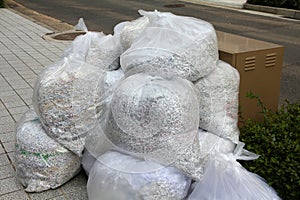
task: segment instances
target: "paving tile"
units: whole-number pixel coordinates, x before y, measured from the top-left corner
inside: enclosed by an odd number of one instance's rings
[[[14,61],[18,59],[17,56],[16,56],[12,54],[6,54],[4,55],[2,54],[4,57],[6,61],[11,62],[9,61]],[[7,42],[6,42],[7,44],[9,43]]]
[[[17,94],[12,90],[7,90],[9,91],[4,91],[0,93],[0,97],[3,98],[9,96],[13,96]]]
[[[15,172],[12,166],[9,164],[10,165],[1,166],[0,169],[0,180],[2,179],[11,178],[9,177],[14,177],[15,173]]]
[[[5,194],[16,191],[23,189],[22,185],[16,180],[16,177],[11,177],[9,178],[8,178],[0,180],[0,186],[1,184],[0,190],[0,194]]]
[[[24,100],[26,104],[26,105],[30,107],[31,105],[32,107],[32,94],[29,99],[28,97],[22,100]]]
[[[37,75],[41,75],[43,73],[44,69],[35,69],[37,70],[33,70]]]
[[[25,106],[26,104],[21,100],[14,100],[16,101],[11,101],[3,103],[5,104],[5,105],[8,109],[21,106]]]
[[[0,154],[0,166],[2,166],[10,164],[9,160],[8,159],[6,154]]]
[[[22,75],[22,78],[26,79],[24,80],[32,79],[36,79],[38,76],[36,74],[32,73],[33,74],[26,74]]]
[[[50,200],[68,200],[62,195],[60,196],[58,196],[53,198],[47,199]],[[70,200],[72,200],[71,198]]]
[[[7,142],[4,142],[2,143],[4,147],[6,152],[14,152],[15,150],[15,141],[11,141]]]
[[[11,87],[16,90],[21,89],[27,88],[32,86],[28,85],[30,84],[25,83],[25,84],[16,85],[12,85]]]
[[[16,73],[12,66],[11,66],[5,61],[6,62],[2,62],[0,67],[0,71],[3,76],[4,77],[9,76],[11,72],[12,73]],[[3,80],[5,80],[4,78]]]
[[[7,123],[9,124],[4,124],[0,125],[0,134],[9,132],[13,132],[15,129],[15,124],[13,123]]]
[[[12,66],[16,66],[21,65],[24,63],[17,57],[16,56],[16,60],[8,61],[8,63]]]
[[[20,120],[23,115],[24,114],[14,114],[13,117],[16,122],[18,122]]]
[[[57,190],[48,190],[43,192],[37,193],[29,193],[29,195],[31,199],[32,200],[43,200],[50,199],[56,197],[61,196],[63,195],[60,189],[55,189]]]
[[[15,114],[21,114],[25,113],[28,109],[28,107],[26,106],[22,106],[18,107],[10,108],[9,111],[12,115]]]
[[[32,78],[30,79],[26,79],[26,81],[30,84],[35,84],[36,82],[36,78]]]
[[[27,93],[32,94],[33,93],[33,89],[30,87],[25,88],[16,90],[17,94],[21,95],[24,94],[29,94]]]
[[[83,190],[79,190],[75,192],[69,193],[65,195],[68,199],[73,200],[88,200],[88,196],[86,188],[85,190],[81,189]]]
[[[5,96],[1,97],[1,98],[4,103],[8,103],[12,101],[22,101],[20,97],[15,93],[14,94],[7,96]]]
[[[0,125],[11,123],[15,123],[14,122],[10,115],[2,116],[0,114]]]
[[[1,87],[5,88],[9,87],[8,88],[10,88],[9,85],[10,87],[9,83],[5,80],[5,78],[1,79]],[[0,77],[4,76],[3,77],[5,77],[5,73],[7,72],[0,72],[1,76],[0,74]]]
[[[4,154],[5,152],[4,147],[3,149],[2,145],[0,145],[0,154]]]
[[[68,182],[61,187],[62,191],[66,194],[78,191],[86,190],[87,178],[87,177],[83,171],[83,169],[78,175]]]
[[[15,152],[11,152],[6,154],[8,155],[8,156],[13,165],[14,165],[15,161]]]
[[[10,116],[9,111],[8,113],[7,109],[1,107],[1,102],[0,105],[0,117],[5,117]],[[3,105],[3,107],[4,107],[4,106]]]
[[[20,94],[20,95],[23,100],[23,102],[24,100],[27,105],[27,103],[26,99],[30,99],[31,101],[33,94],[33,90],[32,92],[24,93],[25,94]]]
[[[6,110],[6,108],[3,103],[2,99],[0,97],[0,110]]]
[[[6,80],[7,79],[11,77],[13,77],[18,74],[12,66],[8,63],[6,64],[3,66],[2,65],[1,72],[4,76]]]
[[[7,132],[9,133],[4,133],[0,134],[0,140],[2,143],[6,142],[15,141],[15,132]]]
[[[8,85],[1,85],[0,88],[0,92],[7,91],[13,89]]]
[[[2,196],[0,196],[0,200],[30,200],[30,199],[26,193],[27,192],[22,191],[24,190],[20,190],[18,191],[6,194]]]
[[[18,79],[8,80],[10,81],[8,81],[13,88],[15,88],[15,86],[24,85],[26,85],[26,83],[24,79],[20,76],[19,75]]]

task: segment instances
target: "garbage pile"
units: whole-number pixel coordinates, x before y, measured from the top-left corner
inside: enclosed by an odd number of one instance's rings
[[[258,176],[247,171],[238,163],[236,159],[247,160],[255,159],[259,157],[243,148],[244,143],[239,142],[238,111],[239,72],[225,62],[218,60],[218,50],[216,33],[212,25],[202,20],[158,11],[148,12],[140,10],[141,17],[135,20],[119,23],[114,29],[113,35],[87,31],[84,35],[78,36],[66,50],[60,60],[45,69],[36,82],[33,98],[34,110],[27,111],[17,125],[16,138],[16,167],[17,175],[27,192],[38,192],[59,187],[77,174],[83,168],[88,176],[87,188],[89,199],[99,200],[146,199],[180,200],[255,199],[271,200],[280,199],[275,191]],[[77,26],[85,26],[82,20]]]

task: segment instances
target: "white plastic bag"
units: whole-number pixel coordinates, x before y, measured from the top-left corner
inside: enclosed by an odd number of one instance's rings
[[[119,38],[115,36],[110,35],[106,35],[101,32],[90,32],[90,31],[85,34],[78,36],[65,51],[63,57],[72,56],[78,60],[86,62],[99,68],[103,70],[114,70],[120,67],[119,58],[122,53],[121,44],[120,46]]]
[[[16,174],[21,183],[26,187],[25,191],[30,192],[39,192],[50,189],[54,189],[65,183],[77,174],[80,170],[80,158],[48,136],[42,126],[37,116],[33,110],[29,110],[22,116],[17,125],[16,133],[15,158]]]
[[[78,23],[74,26],[74,30],[77,31],[81,31],[88,32],[88,30],[86,25],[83,19],[84,18],[79,18]]]
[[[87,175],[89,175],[90,171],[94,164],[96,160],[96,159],[86,148],[83,153],[82,159],[81,163],[84,170]]]
[[[46,68],[42,74],[37,80],[34,90],[33,103],[35,111],[38,115],[42,124],[49,136],[73,152],[80,156],[84,147],[86,134],[90,129],[94,127],[98,120],[97,119],[96,105],[98,101],[108,88],[107,84],[105,83],[107,79],[107,73],[100,69],[84,62],[78,61],[70,56]]]
[[[86,62],[93,65],[102,68],[100,69],[113,70],[118,69],[120,66],[120,56],[123,52],[118,37],[111,35],[107,35],[103,37],[99,41],[91,43],[91,44],[86,55]]]
[[[151,162],[142,160],[126,155],[111,151],[104,154],[98,158],[91,170],[90,173],[87,185],[88,196],[90,200],[129,200],[154,200],[158,199],[167,200],[180,200],[186,197],[191,181],[191,180],[174,167],[167,167]]]
[[[206,130],[211,132],[221,137],[228,139],[237,144],[239,140],[238,117],[238,105],[239,83],[240,79],[238,71],[234,68],[228,64],[220,60],[218,63],[217,67],[212,73],[207,76],[200,79],[195,83],[196,92],[198,96],[199,102],[199,117],[200,115],[199,127]]]
[[[219,137],[212,133],[199,129],[198,134],[191,148],[187,148],[183,151],[176,155],[178,158],[175,163],[175,166],[182,171],[187,175],[195,180],[199,181],[202,179],[205,169],[205,167],[209,159],[217,154],[222,153],[233,153],[236,145],[229,140]]]
[[[101,32],[87,32],[86,34],[77,36],[67,48],[64,52],[62,57],[66,57],[71,56],[81,61],[85,61],[87,53],[92,43],[97,43],[102,40],[100,39],[103,37],[105,37],[105,34]]]
[[[136,19],[132,21],[128,21],[122,22],[118,24],[114,27],[114,35],[116,35],[120,37],[120,42],[123,49],[123,51],[127,50],[132,44],[138,36],[139,36],[149,23],[149,22],[148,18],[144,16]]]
[[[111,87],[114,87],[114,85],[117,85],[119,81],[124,78],[124,73],[122,69],[120,68],[116,70],[107,71],[105,72],[105,76],[103,81],[104,87],[106,91],[110,90]]]
[[[239,149],[240,152],[235,152],[235,154],[219,154],[214,157],[211,157],[206,167],[204,175],[202,180],[198,182],[188,200],[255,200],[280,200],[273,188],[268,185],[262,178],[255,174],[248,171],[239,164],[235,159],[239,159],[239,154],[241,153],[241,149]],[[247,159],[257,158],[256,156]],[[241,159],[245,159],[245,157],[241,157]]]
[[[197,134],[198,128],[198,107],[196,94],[194,93],[193,86],[189,81],[179,78],[165,79],[158,76],[151,76],[143,74],[137,74],[122,80],[114,90],[111,102],[104,106],[106,114],[104,120],[99,123],[99,128],[88,139],[87,149],[92,153],[97,152],[105,152],[104,147],[107,146],[101,143],[109,143],[112,149],[132,155],[147,159],[153,159],[162,163],[169,164],[178,159],[173,154],[191,145]],[[101,144],[95,144],[98,137]],[[96,154],[93,156],[97,157],[101,154]]]
[[[130,48],[125,51],[121,56],[121,66],[127,74],[128,73],[133,74],[142,72],[154,75],[164,75],[164,73],[173,73],[183,78],[194,81],[209,74],[216,66],[218,58],[218,54],[217,39],[215,31],[212,25],[207,22],[195,18],[175,15],[171,13],[154,11],[155,12],[148,12],[139,10],[140,14],[148,18],[149,19],[149,23],[140,35],[135,39]]]

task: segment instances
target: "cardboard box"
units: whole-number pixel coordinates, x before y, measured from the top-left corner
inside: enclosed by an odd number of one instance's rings
[[[239,101],[241,114],[245,120],[250,118],[260,121],[262,118],[261,109],[257,104],[257,100],[246,97],[247,92],[251,92],[260,97],[266,107],[274,111],[278,109],[280,89],[281,72],[283,63],[284,47],[280,45],[244,37],[232,34],[217,31],[219,54],[220,59],[231,64],[233,66],[239,71],[241,80],[240,81]]]

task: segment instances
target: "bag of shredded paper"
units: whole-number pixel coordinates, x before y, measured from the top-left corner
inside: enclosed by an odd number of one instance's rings
[[[199,103],[199,114],[200,118],[199,123],[199,127],[215,134],[221,137],[228,139],[237,144],[239,140],[238,117],[238,105],[239,101],[238,97],[239,91],[239,83],[240,79],[238,71],[230,65],[220,60],[216,69],[212,73],[207,76],[200,79],[195,83],[196,93],[198,95]]]
[[[65,183],[77,174],[80,170],[80,158],[75,154],[65,148],[47,135],[40,122],[33,110],[28,110],[22,117],[17,124],[16,133],[15,158],[16,173],[19,180],[25,187],[27,192],[39,192],[50,189],[54,189]]]
[[[107,76],[108,73],[94,66],[70,57],[65,57],[65,58],[57,62],[46,68],[39,78],[38,78],[34,89],[33,104],[35,111],[38,115],[40,120],[48,135],[67,148],[80,156],[84,148],[86,134],[90,129],[94,127],[97,122],[97,115],[95,106],[97,102],[109,87],[107,81],[111,80],[111,76]]]
[[[140,14],[149,19],[149,23],[144,29],[142,33],[134,41],[130,47],[121,56],[121,66],[126,74],[147,73],[147,74],[164,76],[166,74],[173,73],[182,78],[194,81],[209,74],[216,66],[218,58],[218,53],[216,32],[211,24],[202,20],[190,17],[182,16],[178,16],[168,12],[157,12],[159,11],[148,12],[140,10]]]
[[[149,23],[149,21],[147,17],[143,16],[134,20],[122,22],[118,24],[114,27],[114,35],[116,35],[120,37],[120,42],[123,49],[123,51],[127,50],[146,27]]]
[[[111,35],[106,35],[101,32],[92,32],[90,31],[85,34],[77,37],[75,39],[65,51],[63,57],[67,57],[71,56],[79,60],[95,66],[103,70],[114,70],[120,67],[119,58],[122,53],[121,44],[120,46],[119,38],[115,36]]]
[[[191,179],[182,174],[180,171],[173,167],[166,167],[159,164],[148,161],[146,161],[113,151],[109,151],[99,157],[96,161],[90,172],[90,173],[87,185],[88,196],[90,200],[98,200],[101,195],[101,200],[179,200],[184,199],[190,187]]]

